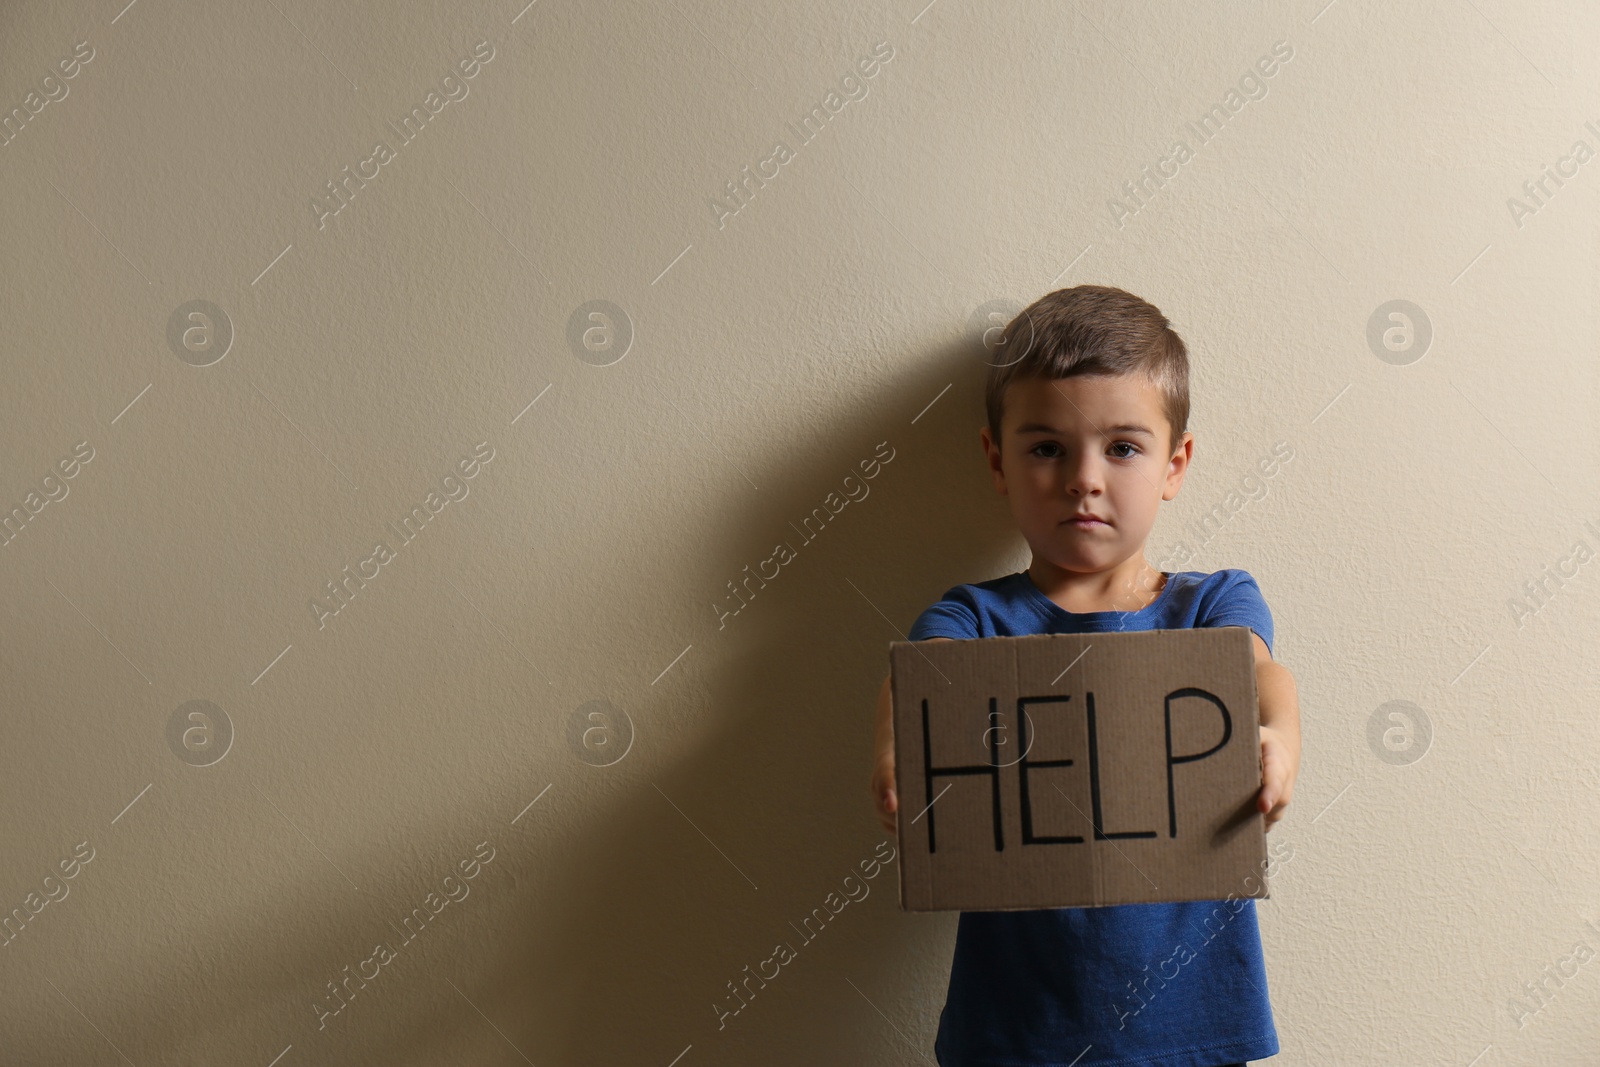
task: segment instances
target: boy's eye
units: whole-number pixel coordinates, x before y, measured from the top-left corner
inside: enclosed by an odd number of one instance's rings
[[[1053,442],[1043,442],[1031,449],[1030,453],[1045,459],[1060,458],[1060,446]],[[1118,452],[1114,453],[1116,458],[1125,459],[1131,458],[1139,453],[1138,447],[1130,442],[1126,441],[1117,441],[1110,446],[1113,450],[1125,448],[1130,450],[1126,453]],[[1041,450],[1053,450],[1048,453]]]

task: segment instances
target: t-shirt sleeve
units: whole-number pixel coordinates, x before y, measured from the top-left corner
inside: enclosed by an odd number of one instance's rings
[[[1221,572],[1225,576],[1211,596],[1207,598],[1204,612],[1197,625],[1206,627],[1243,626],[1250,628],[1262,638],[1270,654],[1273,649],[1274,636],[1272,615],[1256,580],[1247,571],[1235,569]]]
[[[927,608],[917,617],[908,634],[908,640],[917,641],[935,637],[942,637],[954,639],[974,639],[980,636],[976,612],[969,597],[964,594],[960,586],[948,590],[941,599]]]

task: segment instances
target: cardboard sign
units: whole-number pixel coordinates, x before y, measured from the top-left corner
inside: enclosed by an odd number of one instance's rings
[[[1248,627],[1230,627],[1090,633],[890,643],[902,908],[908,910],[1003,910],[1267,896],[1264,818],[1255,806],[1262,780],[1253,645]]]

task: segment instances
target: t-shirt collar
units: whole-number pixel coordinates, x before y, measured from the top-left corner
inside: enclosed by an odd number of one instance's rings
[[[1156,611],[1164,602],[1174,586],[1176,574],[1170,572],[1162,572],[1166,577],[1166,581],[1155,599],[1143,608],[1125,611],[1109,610],[1089,612],[1072,612],[1053,601],[1040,590],[1027,570],[1023,569],[1016,574],[1015,578],[1024,595],[1042,609],[1053,615],[1080,621],[1095,621],[1114,620]]]

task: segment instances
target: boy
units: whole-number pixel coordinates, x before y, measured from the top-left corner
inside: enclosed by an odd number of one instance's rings
[[[1240,625],[1251,627],[1257,673],[1263,784],[1257,803],[1269,831],[1291,799],[1300,756],[1297,694],[1292,675],[1271,659],[1272,617],[1253,578],[1243,570],[1168,573],[1150,568],[1142,551],[1161,501],[1175,499],[1192,456],[1186,346],[1156,307],[1118,288],[1085,285],[1046,294],[1009,323],[996,346],[986,386],[987,425],[979,433],[990,471],[1033,554],[1027,571],[953,588],[916,619],[910,640],[969,639],[1033,634]],[[1208,939],[1218,901],[961,913],[947,995],[934,1048],[942,1067],[994,1067],[1000,1065],[1212,1067],[1272,1056],[1280,1049],[1267,993],[1254,899],[1222,903],[1227,922]],[[879,697],[872,789],[884,827],[895,834],[897,814],[890,688],[887,678]]]

